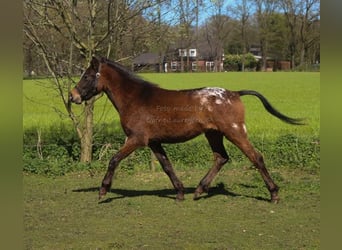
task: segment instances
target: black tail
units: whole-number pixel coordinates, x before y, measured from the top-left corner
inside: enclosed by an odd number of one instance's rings
[[[267,111],[281,120],[287,123],[295,125],[305,125],[305,123],[303,123],[303,119],[292,118],[287,116],[286,116],[275,109],[264,96],[257,92],[252,90],[242,90],[237,92],[240,96],[247,95],[252,95],[256,96],[260,99],[264,106]]]

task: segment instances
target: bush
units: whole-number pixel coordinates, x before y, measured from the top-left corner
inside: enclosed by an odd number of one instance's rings
[[[303,138],[297,137],[291,134],[281,136],[275,141],[273,151],[275,156],[273,161],[279,165],[285,165],[290,166],[296,168],[304,168],[319,169],[320,155],[320,146],[318,138]]]
[[[78,140],[75,136],[75,132],[65,128],[65,130],[54,127],[41,132],[41,149],[38,154],[37,147],[37,133],[34,129],[30,130],[24,131],[23,170],[27,172],[51,176],[55,176],[62,175],[69,172],[83,170],[92,171],[98,169],[105,170],[111,157],[116,153],[124,142],[126,136],[120,131],[106,130],[96,131],[94,139],[95,143],[93,147],[93,162],[90,164],[80,164],[79,160],[80,146]],[[309,137],[301,137],[289,134],[279,136],[274,139],[266,139],[255,136],[250,139],[255,146],[264,156],[267,167],[275,168],[286,166],[294,168],[299,168],[313,172],[319,171],[320,163],[320,149],[319,138]],[[211,167],[213,158],[212,153],[206,139],[202,136],[185,143],[164,145],[166,151],[175,168],[184,170],[196,168],[199,169],[208,169]],[[147,147],[136,151],[120,164],[120,169],[126,172],[131,173],[140,170],[146,170],[150,169],[151,159],[151,152]],[[225,146],[230,157],[230,165],[251,164],[245,156],[240,152],[238,148],[225,140]]]
[[[243,55],[231,55],[233,54],[226,55],[224,62],[224,68],[229,71],[241,71],[242,69],[242,61],[245,60],[244,64],[245,68],[245,70],[255,70],[257,66],[257,61],[253,55],[254,54],[248,53],[244,55],[244,58],[243,57]]]

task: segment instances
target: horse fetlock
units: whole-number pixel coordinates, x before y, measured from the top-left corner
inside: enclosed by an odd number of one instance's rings
[[[107,193],[107,189],[103,187],[101,187],[99,191],[99,200],[103,198],[106,194]]]
[[[280,202],[280,198],[278,197],[276,198],[271,198],[271,203],[276,204],[278,204]]]
[[[179,201],[184,201],[185,200],[184,196],[184,192],[178,192],[176,198],[177,203]]]
[[[196,191],[195,192],[193,198],[193,200],[198,200],[200,197],[201,193]]]
[[[105,196],[107,192],[109,192],[111,187],[111,183],[107,183],[103,182],[101,187],[99,191],[99,199],[100,199]]]
[[[271,203],[277,204],[278,202],[279,204],[280,199],[278,195],[278,191],[273,191],[275,192],[271,192]]]
[[[176,183],[176,188],[175,188],[177,192],[176,200],[179,201],[183,201],[185,199],[184,196],[184,187],[182,183],[180,181],[177,185]]]
[[[198,200],[199,199],[201,194],[205,192],[208,193],[209,189],[210,188],[206,185],[199,184],[195,191],[193,199],[196,200]]]

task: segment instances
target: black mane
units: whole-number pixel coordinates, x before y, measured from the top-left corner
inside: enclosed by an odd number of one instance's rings
[[[159,87],[159,86],[155,84],[145,80],[134,73],[122,65],[116,62],[110,60],[106,58],[103,58],[106,64],[118,71],[121,76],[128,79],[140,84],[141,84],[147,87]]]

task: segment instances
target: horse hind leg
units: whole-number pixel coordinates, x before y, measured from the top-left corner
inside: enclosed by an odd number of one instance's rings
[[[244,124],[234,124],[233,128],[229,130],[229,132],[225,134],[226,138],[238,147],[249,159],[258,170],[262,177],[271,196],[271,202],[278,203],[279,201],[278,193],[279,187],[275,184],[267,170],[264,161],[263,156],[257,151],[255,149],[247,138],[247,134],[245,129]]]
[[[223,135],[221,132],[217,131],[209,131],[205,133],[205,135],[208,141],[213,152],[214,158],[214,163],[210,170],[208,172],[203,178],[200,182],[195,191],[194,196],[194,200],[199,199],[200,195],[204,192],[208,192],[209,188],[209,185],[225,163],[227,162],[229,158],[224,147],[223,142]]]

